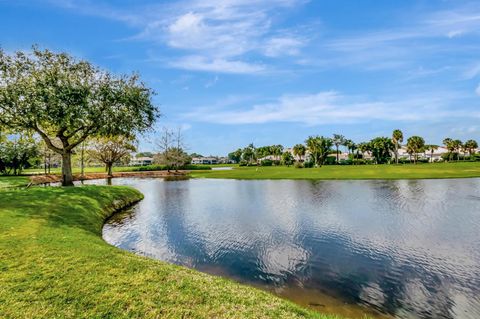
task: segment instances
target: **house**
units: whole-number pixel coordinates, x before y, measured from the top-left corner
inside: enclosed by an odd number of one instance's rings
[[[217,164],[219,163],[218,158],[214,157],[193,157],[191,163],[194,164],[206,164],[208,165],[213,164]]]
[[[151,165],[153,162],[153,158],[151,157],[141,157],[135,158],[136,157],[132,158],[130,162],[130,166],[142,166]]]

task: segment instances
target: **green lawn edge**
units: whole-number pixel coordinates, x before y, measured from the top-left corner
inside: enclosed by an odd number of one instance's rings
[[[186,268],[139,256],[109,245],[100,237],[104,221],[117,210],[141,199],[143,195],[132,188],[120,186],[86,186],[68,188],[58,187],[19,189],[5,189],[0,192],[0,280],[0,318],[316,318],[329,319],[337,317],[313,312],[263,291],[225,279],[205,274]]]
[[[303,180],[375,180],[432,179],[471,178],[480,177],[480,162],[459,162],[457,163],[441,163],[390,165],[358,165],[354,166],[330,165],[317,168],[298,168],[282,166],[264,167],[236,167],[230,170],[196,171],[190,171],[189,176],[193,178],[239,179],[250,180],[274,179]]]

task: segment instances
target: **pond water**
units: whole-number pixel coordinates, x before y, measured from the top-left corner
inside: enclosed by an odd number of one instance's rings
[[[223,276],[267,290],[321,312],[336,313],[356,318],[365,314],[381,318],[480,318],[480,179],[389,181],[258,181],[195,179],[179,181],[165,181],[161,179],[113,179],[113,184],[134,186],[145,194],[145,199],[131,209],[112,218],[104,226],[103,235],[106,241],[121,248],[209,273]]]

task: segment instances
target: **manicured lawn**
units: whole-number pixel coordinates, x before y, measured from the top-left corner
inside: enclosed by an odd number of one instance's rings
[[[200,178],[253,179],[418,179],[451,178],[480,177],[480,162],[459,162],[457,163],[444,163],[393,165],[369,165],[347,166],[325,166],[318,168],[307,168],[299,169],[292,167],[279,166],[273,167],[236,167],[232,170],[214,171],[192,171],[189,176]]]
[[[26,176],[1,176],[0,174],[0,189],[2,188],[15,187],[24,186],[28,185],[29,181],[28,177]]]
[[[28,189],[3,189],[0,193],[0,318],[326,318],[333,318],[305,310],[289,302],[262,291],[185,268],[141,257],[108,245],[100,238],[103,220],[116,208],[140,199],[142,195],[134,189],[123,187],[86,186],[71,188],[52,187],[45,188],[35,187]]]

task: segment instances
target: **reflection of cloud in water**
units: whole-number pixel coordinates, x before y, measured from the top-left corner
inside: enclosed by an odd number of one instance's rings
[[[393,314],[400,318],[421,317],[468,318],[464,313],[480,315],[480,302],[471,296],[478,296],[480,283],[480,236],[479,232],[480,180],[370,181],[270,181],[194,180],[175,182],[130,179],[113,181],[117,183],[129,182],[147,195],[135,214],[119,226],[105,226],[105,238],[117,246],[141,252],[165,260],[203,269],[218,268],[218,272],[245,281],[258,281],[285,288],[297,286],[325,291],[348,300]]]

